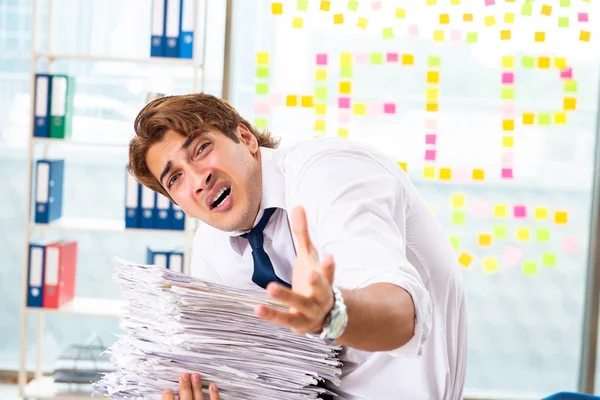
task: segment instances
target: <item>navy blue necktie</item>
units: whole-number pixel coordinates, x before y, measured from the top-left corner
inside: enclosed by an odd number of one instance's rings
[[[271,260],[263,247],[264,243],[264,239],[263,232],[270,218],[276,210],[276,208],[270,208],[265,210],[264,214],[258,224],[249,232],[242,235],[241,236],[247,239],[252,249],[252,254],[254,265],[254,270],[252,278],[252,281],[261,287],[266,288],[267,284],[273,281],[277,282],[288,287],[292,287],[287,283],[276,276]]]

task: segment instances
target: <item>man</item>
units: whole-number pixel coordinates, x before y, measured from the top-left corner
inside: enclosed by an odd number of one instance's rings
[[[460,270],[445,234],[404,172],[396,163],[372,149],[341,138],[311,140],[286,149],[278,149],[277,142],[269,133],[258,132],[225,101],[205,93],[163,98],[152,102],[140,112],[135,122],[136,135],[130,145],[130,171],[143,184],[169,197],[191,217],[203,221],[194,239],[191,271],[194,276],[233,285],[252,283],[263,286],[272,297],[287,304],[288,312],[258,306],[256,314],[265,320],[288,327],[298,334],[313,333],[332,339],[344,346],[342,384],[336,390],[343,399],[369,399],[453,400],[462,398],[466,364],[466,307]],[[184,374],[180,378],[181,399],[202,400],[200,376]],[[210,393],[210,400],[219,398],[213,383]],[[172,399],[172,393],[165,393],[162,399]]]

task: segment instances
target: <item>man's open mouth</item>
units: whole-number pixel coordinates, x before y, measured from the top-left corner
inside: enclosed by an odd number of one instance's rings
[[[219,207],[227,199],[231,192],[231,188],[229,187],[223,187],[215,196],[211,202],[211,209],[214,209]]]

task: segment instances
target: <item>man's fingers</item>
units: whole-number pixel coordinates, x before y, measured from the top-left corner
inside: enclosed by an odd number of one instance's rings
[[[211,383],[209,387],[209,392],[210,400],[219,400],[220,397],[219,394],[216,384],[212,383]]]
[[[303,252],[307,254],[312,250],[312,244],[309,235],[305,210],[301,205],[293,209],[292,216],[292,230],[297,242],[298,248],[298,253]]]
[[[270,322],[290,328],[295,332],[300,333],[306,333],[310,329],[309,322],[305,315],[291,311],[277,310],[273,308],[261,305],[256,308],[256,314],[261,318]]]
[[[163,392],[161,399],[162,400],[175,400],[175,395],[173,391],[169,389],[165,389]]]
[[[190,376],[191,375],[187,373],[185,373],[180,375],[179,380],[179,400],[202,400],[202,398],[196,399],[192,391],[192,386]]]
[[[267,293],[273,298],[301,312],[309,312],[311,307],[311,303],[310,299],[304,296],[299,294],[284,286],[276,283],[270,283],[267,287]]]
[[[195,373],[191,375],[192,386],[193,400],[203,400],[202,383],[202,381],[200,375],[196,373]]]
[[[331,285],[333,284],[335,271],[335,265],[333,256],[331,254],[327,254],[324,259],[321,266],[321,272],[323,276],[329,283]]]

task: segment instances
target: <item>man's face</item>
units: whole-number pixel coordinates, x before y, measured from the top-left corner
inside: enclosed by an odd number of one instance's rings
[[[256,138],[241,124],[236,133],[241,142],[236,143],[218,130],[210,130],[193,139],[189,139],[172,131],[167,131],[162,140],[150,147],[146,157],[146,162],[151,172],[188,216],[198,219],[220,230],[229,231],[251,229],[260,205],[262,189],[260,154]]]

